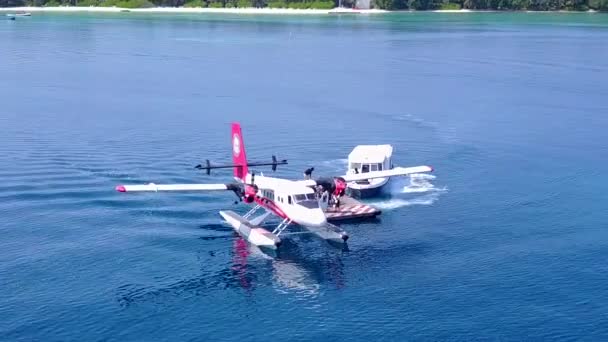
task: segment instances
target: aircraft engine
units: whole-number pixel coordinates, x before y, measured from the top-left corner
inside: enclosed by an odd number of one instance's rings
[[[334,185],[333,194],[338,197],[344,195],[347,185],[346,181],[341,177],[335,177],[334,180]]]
[[[339,197],[344,195],[347,185],[346,181],[341,177],[336,177],[332,178],[321,178],[316,180],[316,183],[322,187],[322,188],[335,196]]]
[[[249,185],[245,187],[244,197],[243,195],[243,197],[245,202],[248,203],[252,203],[254,200],[257,193],[257,186],[249,186]]]

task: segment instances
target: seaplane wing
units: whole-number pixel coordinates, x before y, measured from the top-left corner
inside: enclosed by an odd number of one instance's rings
[[[226,184],[160,184],[148,183],[150,184],[136,185],[120,185],[116,186],[116,190],[120,192],[143,192],[174,191],[209,191],[232,190],[230,186]]]
[[[388,170],[380,171],[373,171],[364,173],[350,174],[345,175],[341,176],[346,182],[351,182],[364,180],[377,178],[381,178],[395,176],[403,176],[420,173],[429,172],[433,171],[433,167],[422,165],[424,166],[406,167],[396,167],[392,169]]]
[[[319,183],[317,181],[310,179],[308,180],[297,180],[292,182],[299,184],[300,185],[311,187],[315,186]]]

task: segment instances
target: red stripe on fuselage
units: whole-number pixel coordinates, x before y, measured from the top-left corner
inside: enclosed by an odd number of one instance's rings
[[[286,214],[271,200],[264,197],[256,196],[254,197],[254,201],[261,206],[271,211],[276,215],[282,218],[288,218]]]

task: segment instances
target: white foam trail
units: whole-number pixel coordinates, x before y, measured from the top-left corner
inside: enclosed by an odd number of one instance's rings
[[[421,179],[429,180],[436,179],[436,177],[435,175],[427,174],[411,174],[410,177],[410,179],[415,180],[423,180]]]
[[[442,193],[448,190],[446,187],[439,188],[430,182],[436,178],[436,176],[427,174],[414,174],[406,178],[394,178],[391,184],[390,190],[393,195],[406,194],[421,194],[420,196],[412,198],[394,198],[369,204],[383,210],[387,210],[416,205],[431,205],[437,201]]]
[[[407,186],[403,188],[401,192],[404,193],[423,193],[431,191],[431,189],[427,187],[415,187]]]
[[[405,180],[401,179],[397,179],[393,184],[394,184],[391,188],[391,193],[417,193],[438,192],[442,192],[447,190],[447,188],[437,188],[429,181],[437,178],[433,175],[425,174],[414,174],[409,176],[409,182],[406,184],[404,184],[408,178]]]
[[[370,205],[379,209],[386,210],[390,210],[399,208],[404,207],[416,205],[432,205],[439,197],[439,193],[434,193],[426,195],[416,198],[407,200],[405,199],[392,199],[384,201],[369,203]]]

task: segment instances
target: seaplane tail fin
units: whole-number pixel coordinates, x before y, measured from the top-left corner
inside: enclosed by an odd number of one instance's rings
[[[239,123],[232,123],[232,132],[231,136],[232,142],[232,149],[234,169],[234,177],[242,180],[246,182],[246,177],[248,173],[248,165],[246,156],[245,147],[241,127]]]

